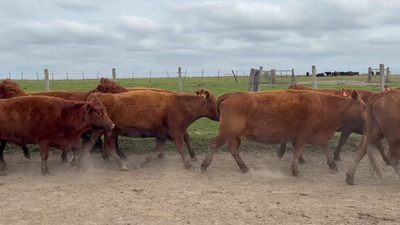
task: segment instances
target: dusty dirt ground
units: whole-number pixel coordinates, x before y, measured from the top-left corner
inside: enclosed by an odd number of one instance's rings
[[[383,179],[371,178],[368,161],[365,157],[357,168],[354,187],[345,183],[345,173],[354,155],[349,152],[342,155],[344,161],[338,163],[339,173],[328,170],[323,152],[305,152],[304,156],[309,162],[299,166],[302,178],[292,177],[289,170],[293,151],[288,151],[281,161],[274,152],[262,153],[240,153],[252,172],[243,175],[230,153],[219,151],[205,174],[200,174],[199,167],[205,155],[198,154],[198,162],[193,162],[194,169],[190,170],[185,169],[177,153],[167,153],[165,159],[157,159],[138,170],[134,169],[135,164],[146,155],[130,154],[127,165],[129,170],[125,172],[120,171],[115,163],[105,163],[98,154],[90,156],[86,173],[76,173],[74,168],[67,169],[60,161],[60,152],[51,153],[49,161],[50,175],[45,177],[40,174],[40,156],[36,153],[31,161],[26,160],[21,153],[12,153],[5,156],[9,166],[8,175],[0,178],[0,224],[181,224],[400,224],[400,179],[391,167],[385,165],[380,158],[377,158],[383,173]]]

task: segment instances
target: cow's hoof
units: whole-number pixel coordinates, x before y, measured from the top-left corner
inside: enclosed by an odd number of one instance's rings
[[[0,176],[6,176],[7,174],[7,170],[4,170],[0,171]]]
[[[355,184],[354,179],[354,177],[349,175],[346,173],[346,182],[350,185],[354,185]]]
[[[384,158],[384,160],[387,165],[391,165],[390,160],[386,158],[385,160]]]
[[[200,173],[202,173],[206,172],[207,166],[203,164],[201,164],[200,169]]]
[[[70,163],[69,161],[68,168],[71,168],[77,166],[77,161],[71,161]]]
[[[283,155],[279,150],[277,154],[277,155],[279,159],[282,159]]]
[[[164,154],[162,153],[158,155],[158,158],[161,159],[165,159],[166,158]]]
[[[195,158],[191,158],[191,161],[197,161],[198,160],[197,157],[193,157]]]
[[[298,177],[298,178],[302,177],[302,175],[298,170],[294,170],[293,169],[292,174],[294,177]]]
[[[185,168],[189,170],[190,169],[194,167],[189,163],[185,163]]]
[[[127,171],[128,169],[125,165],[121,165],[123,166],[120,166],[120,169],[123,171]]]
[[[49,171],[42,171],[42,175],[45,176],[50,175]]]
[[[246,166],[242,168],[241,169],[243,173],[247,173],[251,170]]]
[[[331,163],[330,165],[329,163],[329,168],[334,171],[338,172],[338,169],[336,163]]]
[[[342,161],[340,155],[338,155],[336,156],[335,154],[334,159],[335,161],[340,162]]]
[[[299,161],[299,163],[304,164],[308,162],[304,159],[304,158],[300,158]]]
[[[29,160],[31,159],[31,155],[30,154],[26,154],[25,157],[26,158]]]
[[[76,171],[78,173],[83,173],[85,171],[83,169],[79,168],[77,168]]]

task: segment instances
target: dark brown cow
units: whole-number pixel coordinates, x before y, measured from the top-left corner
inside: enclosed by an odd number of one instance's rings
[[[350,165],[348,170],[346,173],[346,182],[351,185],[354,185],[354,175],[358,164],[368,151],[369,158],[372,164],[372,168],[381,176],[380,171],[372,154],[373,144],[386,138],[389,145],[388,159],[390,164],[400,176],[400,171],[398,168],[400,157],[400,149],[399,145],[400,141],[399,131],[400,125],[400,91],[396,90],[391,90],[393,91],[378,93],[372,96],[367,106],[367,114],[366,123],[362,140],[356,154],[354,162]]]
[[[116,94],[105,93],[105,94],[95,93],[104,104],[111,119],[116,125],[115,129],[109,132],[97,131],[92,134],[92,139],[98,139],[103,133],[105,137],[105,148],[116,161],[122,170],[128,169],[125,165],[115,153],[115,136],[120,135],[136,138],[157,138],[156,152],[148,157],[138,165],[138,169],[141,164],[150,162],[156,156],[160,154],[163,150],[166,140],[174,141],[182,157],[182,161],[188,169],[192,166],[189,161],[185,156],[184,149],[184,136],[189,126],[198,119],[204,117],[217,121],[217,113],[215,107],[215,97],[207,91],[199,90],[196,95],[190,94],[174,94],[150,91],[133,91]]]
[[[153,91],[165,93],[169,93],[178,94],[178,92],[171,91],[167,90],[158,89],[146,88],[125,88],[116,82],[110,80],[105,78],[101,78],[100,82],[100,86],[99,84],[96,89],[97,90],[102,93],[122,93],[130,91]],[[190,135],[186,132],[184,136],[184,140],[187,146],[189,154],[192,160],[195,161],[197,160],[196,155],[192,147],[191,146],[191,142]],[[159,155],[159,158],[163,158],[165,157],[162,151]],[[118,146],[117,145],[116,150],[122,152],[118,155],[123,154],[122,151],[123,150],[119,150]],[[107,158],[109,154],[103,154],[103,158]],[[115,138],[118,140],[118,136]],[[117,140],[116,144],[118,144]]]
[[[349,138],[352,133],[356,133],[357,134],[362,135],[365,123],[365,120],[362,118],[353,118],[355,119],[348,120],[335,132],[341,132],[341,137],[340,135],[339,143],[334,153],[334,161],[341,161],[340,155],[342,148]],[[342,90],[338,89],[312,89],[304,86],[296,85],[292,85],[288,88],[291,90],[307,90],[320,92],[325,93],[333,94],[339,96],[342,94]],[[357,90],[357,91],[364,102],[367,103],[369,98],[375,93],[369,90]],[[384,161],[388,163],[385,153],[384,147],[382,142],[376,143]],[[286,150],[286,143],[282,143],[279,151],[278,152],[278,158],[282,158]],[[300,159],[300,163],[305,163],[306,161],[301,154]],[[345,89],[346,93],[351,93],[352,89]]]
[[[40,96],[14,97],[14,98],[0,100],[0,139],[8,141],[18,145],[35,144],[39,145],[42,163],[41,168],[43,175],[48,174],[47,160],[49,152],[49,147],[53,147],[67,151],[73,151],[76,155],[81,144],[81,137],[84,132],[95,129],[113,129],[114,124],[110,119],[104,106],[95,95],[88,96],[88,101],[69,101],[54,97]],[[4,174],[6,171],[6,163],[2,159],[0,169]],[[78,166],[82,166],[80,160]]]
[[[327,157],[329,167],[333,170],[337,171],[337,167],[332,155],[328,142],[334,136],[336,131],[346,120],[361,116],[365,111],[366,106],[355,90],[351,91],[351,97],[343,90],[343,97],[311,91],[285,90],[287,91],[259,92],[240,92],[222,95],[218,98],[216,106],[218,110],[220,123],[218,136],[211,141],[208,152],[201,166],[201,171],[205,171],[210,164],[216,149],[229,142],[228,148],[240,168],[244,172],[248,172],[249,169],[242,160],[239,154],[239,149],[241,141],[247,139],[260,143],[267,144],[278,144],[291,141],[295,149],[291,169],[293,176],[300,176],[298,169],[299,158],[306,144],[316,145],[325,150]]]
[[[0,99],[6,99],[21,96],[28,96],[28,94],[24,91],[22,89],[19,84],[15,82],[10,79],[4,79],[0,84]],[[1,141],[0,150],[0,158],[3,159],[4,150],[7,143],[5,140]],[[31,158],[30,152],[26,145],[21,146],[21,147],[23,151],[26,158],[29,159]]]

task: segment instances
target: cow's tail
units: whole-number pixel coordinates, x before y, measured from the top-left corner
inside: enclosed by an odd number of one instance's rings
[[[377,93],[372,96],[369,100],[367,106],[367,116],[365,128],[364,130],[367,132],[364,132],[366,136],[365,141],[367,141],[367,153],[371,168],[371,172],[373,173],[375,172],[380,177],[381,177],[381,173],[376,160],[373,154],[374,147],[371,144],[370,140],[372,136],[372,125],[375,118],[374,119],[373,110],[373,106],[376,101],[377,100],[381,97],[383,93]]]
[[[220,104],[230,96],[233,94],[231,93],[227,93],[223,95],[218,98],[215,104],[218,116],[218,120],[219,120],[220,114]]]

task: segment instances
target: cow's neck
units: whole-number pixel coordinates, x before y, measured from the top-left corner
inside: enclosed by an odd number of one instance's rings
[[[85,103],[74,103],[73,107],[64,108],[64,109],[68,115],[69,120],[68,121],[68,126],[71,130],[71,135],[81,137],[84,132],[91,129],[91,127],[87,122],[85,119],[86,112]]]
[[[184,119],[188,124],[188,126],[200,118],[206,116],[203,112],[203,108],[206,103],[204,99],[198,96],[179,96],[179,98],[178,98],[185,116]]]
[[[353,101],[352,100],[348,98],[332,96],[327,96],[326,101],[329,111],[325,114],[324,123],[329,124],[329,127],[331,127],[336,130],[337,129],[344,124],[347,119],[347,115],[349,110],[353,103]]]

